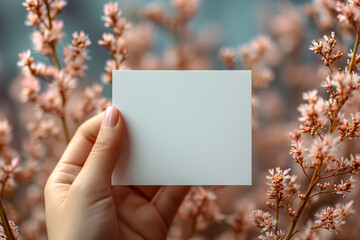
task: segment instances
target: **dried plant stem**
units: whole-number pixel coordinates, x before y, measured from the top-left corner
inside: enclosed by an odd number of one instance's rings
[[[333,131],[335,130],[335,124],[337,117],[339,111],[342,106],[341,104],[340,106],[340,102],[341,101],[337,100],[338,101],[338,105],[335,111],[332,119],[331,122],[328,133],[330,134],[334,132]]]
[[[356,30],[357,33],[356,38],[353,49],[353,52],[350,64],[349,65],[349,73],[351,73],[353,71],[355,63],[356,54],[359,43],[359,38],[360,38],[359,34],[360,30],[360,26],[359,29]]]
[[[322,164],[322,160],[321,162],[320,160],[319,167],[317,167],[313,174],[310,184],[304,197],[300,202],[295,216],[293,217],[291,226],[290,227],[286,236],[285,240],[289,240],[293,235],[294,230],[297,223],[301,215],[303,210],[307,203],[310,198],[311,193],[313,189],[318,181],[320,177],[320,173]]]
[[[66,120],[65,116],[65,112],[66,100],[64,93],[61,92],[60,94],[62,99],[62,104],[63,112],[61,116],[61,120],[64,131],[65,139],[67,144],[69,144],[70,140],[70,137]],[[58,70],[62,70],[61,69],[58,59],[55,49],[54,45],[52,48],[53,50],[53,57],[55,62],[58,69]]]
[[[70,137],[66,120],[65,113],[66,99],[63,93],[60,93],[62,100],[62,104],[63,112],[61,116],[61,120],[64,132],[66,142],[68,145],[70,141]],[[55,45],[53,43],[51,46],[52,54],[52,58],[54,61],[56,66],[59,71],[61,70],[61,68],[58,57],[56,51]],[[52,29],[52,20],[50,14],[50,6],[48,1],[44,1],[45,3],[49,24],[48,28],[51,29]],[[43,26],[47,27],[46,25]]]
[[[301,232],[300,231],[307,221],[310,215],[310,210],[308,207],[307,215],[303,221],[302,223],[293,234],[294,236],[297,232]]]
[[[51,48],[52,50],[52,56],[54,60],[56,66],[58,70],[61,70],[61,68],[57,55],[56,50],[54,45],[53,44]]]
[[[278,225],[279,211],[279,206],[280,202],[278,199],[276,202],[276,219],[275,230],[275,234],[278,230]]]
[[[0,198],[0,215],[5,233],[9,240],[14,240],[16,239],[13,234],[13,233],[9,224],[9,222],[5,211],[2,200]]]
[[[354,69],[355,65],[355,63],[356,55],[359,43],[360,34],[360,25],[358,30],[357,28],[356,31],[356,39],[353,48],[353,50],[350,65],[349,63],[349,68],[348,70],[350,74]],[[335,124],[337,117],[339,111],[342,106],[343,105],[339,103],[342,101],[338,100],[338,105],[335,111],[332,120],[331,118],[331,123],[329,129],[329,134],[330,134],[334,131],[335,127]]]
[[[8,218],[6,214],[4,206],[3,207],[2,197],[5,187],[5,185],[9,177],[9,176],[7,173],[3,181],[2,182],[2,186],[0,192],[0,215],[3,227],[5,231],[5,233],[9,240],[15,240],[13,233],[9,224]]]
[[[0,200],[2,198],[4,191],[6,183],[10,176],[8,175],[10,174],[6,174],[3,181],[2,182],[2,186],[0,192]]]

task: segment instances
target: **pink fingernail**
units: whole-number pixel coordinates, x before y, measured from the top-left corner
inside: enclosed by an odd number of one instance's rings
[[[106,108],[105,114],[103,122],[103,126],[108,128],[112,128],[116,126],[118,121],[119,121],[119,111],[116,107],[112,106],[110,106]]]

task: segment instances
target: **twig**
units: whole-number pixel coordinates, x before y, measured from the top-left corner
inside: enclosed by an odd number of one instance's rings
[[[69,144],[70,140],[70,134],[69,136],[68,126],[66,121],[65,112],[66,100],[65,96],[61,91],[60,93],[62,100],[62,102],[63,112],[61,116],[61,120],[64,132],[66,143]],[[60,72],[61,68],[56,51],[55,45],[53,43],[51,46],[52,53],[52,57],[58,70],[59,70]],[[46,7],[47,15],[49,23],[49,28],[51,31],[52,27],[52,21],[50,13],[50,6],[48,0],[44,1]]]

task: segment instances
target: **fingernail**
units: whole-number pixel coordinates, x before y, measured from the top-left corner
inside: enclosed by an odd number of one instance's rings
[[[118,121],[119,121],[119,111],[116,107],[112,106],[110,106],[106,108],[105,115],[103,121],[103,126],[107,128],[112,128],[116,126]]]

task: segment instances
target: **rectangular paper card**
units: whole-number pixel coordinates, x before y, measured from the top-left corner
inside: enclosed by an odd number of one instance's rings
[[[251,185],[251,71],[113,71],[113,87],[112,91],[113,103],[121,112],[125,121],[126,129],[126,137],[121,156],[113,173],[112,180],[112,185]]]

